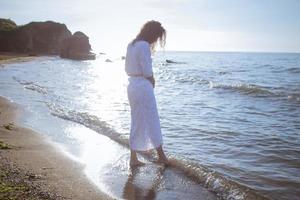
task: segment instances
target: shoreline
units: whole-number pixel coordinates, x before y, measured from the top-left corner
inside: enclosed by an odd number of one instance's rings
[[[143,161],[148,164],[136,171],[128,170],[128,162],[130,155],[127,147],[121,146],[119,141],[113,138],[109,139],[109,134],[112,129],[105,130],[106,125],[101,123],[86,124],[90,121],[82,121],[82,117],[87,117],[80,112],[74,112],[79,119],[67,113],[52,112],[58,107],[44,109],[44,101],[40,101],[44,94],[39,95],[39,90],[35,90],[33,94],[30,88],[25,87],[27,83],[34,85],[39,79],[29,78],[19,75],[21,81],[24,77],[24,82],[19,89],[14,90],[15,80],[9,80],[13,74],[7,73],[3,73],[3,80],[2,95],[9,99],[13,99],[21,105],[27,105],[42,106],[42,108],[35,109],[37,116],[42,113],[46,113],[37,118],[32,118],[25,114],[21,115],[32,120],[19,120],[21,126],[25,122],[24,126],[35,127],[32,129],[38,130],[41,140],[46,139],[46,141],[58,141],[66,151],[64,155],[69,154],[74,159],[78,158],[85,166],[79,166],[78,173],[82,173],[84,167],[84,173],[92,183],[94,183],[102,191],[114,198],[120,198],[148,196],[148,194],[161,197],[180,196],[184,199],[198,199],[198,197],[211,200],[216,198],[216,196],[224,196],[224,198],[232,196],[244,196],[248,199],[253,196],[251,191],[249,194],[249,189],[232,182],[222,175],[216,176],[209,170],[202,169],[202,165],[197,163],[190,163],[186,160],[176,159],[176,156],[172,157],[174,161],[170,168],[164,168],[153,163],[153,159],[146,158]],[[19,67],[21,72],[28,64],[39,65],[39,58],[36,62],[23,63],[19,66],[9,65],[15,70]],[[43,103],[35,104],[31,99],[32,95],[37,95],[34,99]],[[40,179],[41,175],[37,172],[29,177],[36,177]],[[52,173],[47,167],[42,167],[41,173],[45,170],[49,170],[45,173]],[[6,124],[9,130],[14,128],[14,124]],[[28,101],[19,100],[27,97],[27,91],[29,96]],[[54,144],[53,148],[57,150],[62,148]],[[73,139],[81,145],[73,145]],[[43,88],[43,84],[35,86]],[[37,122],[42,124],[31,126]],[[67,137],[61,140],[65,133]],[[72,164],[66,165],[73,168]],[[14,91],[17,95],[8,91]],[[34,141],[31,145],[36,146]],[[3,71],[11,72],[8,69]],[[82,137],[87,134],[89,137]],[[216,187],[221,184],[223,187]],[[23,94],[23,89],[27,89]],[[52,126],[57,122],[57,126]],[[29,165],[29,170],[33,167]],[[23,106],[19,107],[22,111]],[[215,183],[221,183],[216,186]]]
[[[31,55],[18,53],[12,52],[1,52],[0,50],[0,67],[4,67],[3,64],[8,64],[12,63],[25,62],[33,60],[33,59],[38,57],[38,55]]]
[[[110,197],[99,190],[86,176],[83,172],[83,165],[72,160],[58,150],[44,137],[30,129],[22,127],[17,125],[19,112],[17,105],[0,96],[0,139],[1,143],[0,154],[1,159],[0,190],[0,199],[9,197],[41,199],[111,199]],[[16,178],[16,170],[18,175]]]
[[[84,178],[89,180],[87,184],[91,184],[101,191],[105,192],[104,197],[100,196],[95,198],[84,195],[82,197],[72,197],[73,189],[82,187],[69,185],[75,183],[72,180],[70,184],[59,186],[56,182],[45,178],[55,179],[59,181],[61,177],[69,177],[69,168],[73,167],[74,163],[67,156],[68,163],[64,163],[64,167],[68,172],[68,174],[58,169],[54,162],[53,167],[44,166],[43,161],[37,158],[36,162],[40,164],[41,167],[32,172],[36,165],[29,163],[25,163],[27,168],[21,169],[25,174],[29,172],[35,175],[30,177],[38,177],[37,183],[41,183],[40,179],[44,179],[42,191],[51,191],[53,195],[59,194],[59,196],[68,197],[71,195],[71,199],[97,199],[120,198],[131,199],[138,198],[146,199],[150,195],[168,198],[175,195],[180,199],[197,199],[200,197],[204,200],[217,200],[217,193],[204,186],[198,179],[190,176],[189,170],[183,170],[186,166],[179,167],[173,164],[172,167],[165,168],[153,163],[151,159],[147,158],[141,159],[148,164],[136,170],[129,170],[128,165],[128,161],[130,157],[130,152],[126,149],[116,140],[112,140],[103,134],[98,134],[88,127],[85,127],[79,131],[87,131],[94,142],[84,142],[87,147],[82,152],[84,159],[85,167],[81,165],[77,163],[79,169],[74,170],[76,175],[75,182],[78,181],[78,176],[85,174]],[[42,140],[44,143],[52,141],[41,134],[35,133],[36,142],[34,141],[29,144],[27,148],[35,148],[36,151],[46,151],[40,148]],[[99,159],[89,160],[87,155],[91,155],[90,151],[94,153],[97,148],[97,155]],[[20,160],[15,166],[24,167],[24,161],[22,155],[17,158],[13,158]],[[62,152],[58,152],[59,148],[48,144],[52,150],[51,151],[57,154],[61,157]],[[14,145],[11,147],[16,147],[25,152],[27,147],[18,148],[21,146]],[[29,137],[19,138],[19,142],[23,140],[27,142]],[[109,146],[110,152],[108,155],[104,148]],[[11,108],[8,113],[23,114],[19,112],[13,112]],[[66,186],[70,193],[65,194]],[[6,121],[5,125],[9,125],[10,121]],[[0,141],[2,141],[1,133],[0,129]],[[60,171],[55,174],[51,171]],[[0,119],[0,126],[2,126],[1,117]],[[77,190],[75,193],[83,193]],[[13,129],[15,125],[10,126]],[[47,152],[45,157],[49,156]],[[7,164],[11,165],[12,161]],[[61,130],[53,130],[57,132]],[[60,187],[59,191],[56,187]],[[85,168],[85,173],[82,172]],[[25,175],[25,182],[27,180]]]

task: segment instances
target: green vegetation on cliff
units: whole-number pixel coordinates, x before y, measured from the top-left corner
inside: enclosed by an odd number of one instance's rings
[[[11,31],[17,28],[17,26],[15,22],[10,19],[6,19],[0,18],[0,31]]]

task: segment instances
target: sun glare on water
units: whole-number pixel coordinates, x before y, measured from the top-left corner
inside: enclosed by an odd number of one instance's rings
[[[129,108],[127,97],[127,93],[126,89],[127,83],[127,76],[124,70],[124,61],[120,58],[111,59],[112,62],[105,62],[106,58],[102,59],[101,58],[91,62],[91,65],[88,71],[89,76],[91,77],[89,82],[86,85],[86,91],[85,95],[82,99],[86,104],[89,112],[98,117],[101,121],[105,121],[117,128],[119,128],[118,131],[127,131],[125,130],[119,130],[123,128],[119,123],[123,121],[120,111],[128,110]]]

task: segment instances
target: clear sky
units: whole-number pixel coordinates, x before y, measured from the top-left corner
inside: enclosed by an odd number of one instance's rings
[[[25,24],[31,21],[40,21],[51,20],[65,23],[72,32],[80,30],[86,33],[90,38],[92,46],[95,51],[124,53],[127,44],[137,33],[143,23],[152,19],[160,21],[167,30],[167,41],[166,50],[197,51],[237,51],[300,52],[300,0],[50,0],[28,0],[24,1],[18,0],[0,0],[0,18],[10,18],[18,24]]]

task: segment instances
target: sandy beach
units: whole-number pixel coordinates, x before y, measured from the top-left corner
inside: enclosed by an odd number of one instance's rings
[[[0,134],[1,148],[0,152],[1,160],[1,173],[0,180],[1,184],[0,195],[0,199],[6,199],[10,197],[18,199],[110,199],[109,197],[97,189],[85,176],[82,172],[83,166],[69,159],[58,150],[44,138],[35,132],[31,130],[17,125],[18,111],[18,107],[4,98],[0,97]]]
[[[0,52],[0,68],[2,64],[7,64],[17,62],[24,62],[29,61],[37,57],[38,56],[30,56],[27,54],[22,54],[7,52]]]

